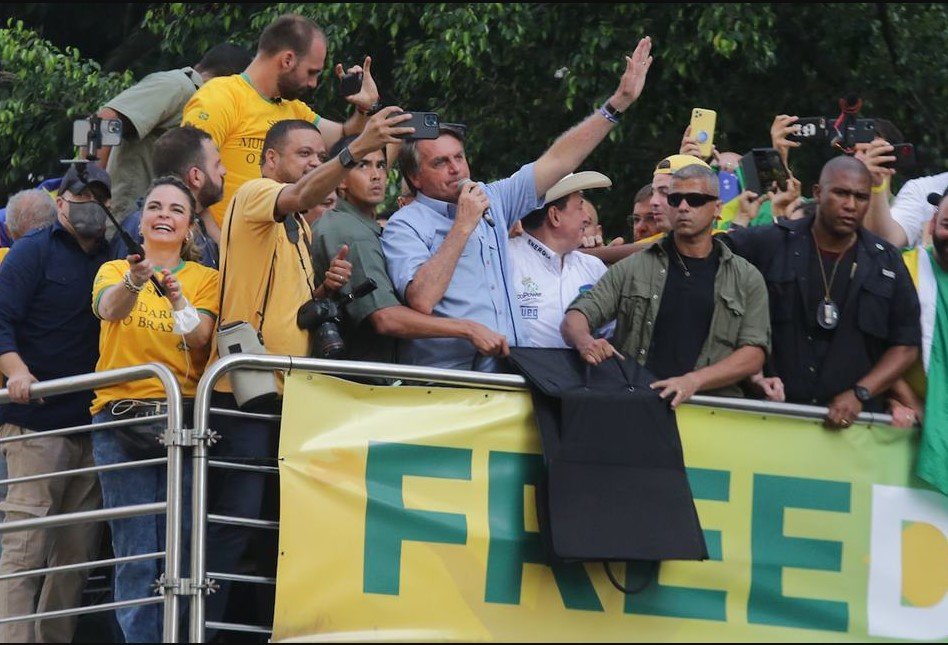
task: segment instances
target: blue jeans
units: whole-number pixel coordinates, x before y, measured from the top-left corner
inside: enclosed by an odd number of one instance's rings
[[[132,468],[99,473],[104,508],[108,508],[165,501],[167,490],[167,470],[165,465]],[[113,520],[109,520],[114,554],[119,557],[165,550],[166,515],[161,513]],[[164,559],[150,559],[117,565],[114,582],[114,601],[120,601],[146,598],[154,595],[153,584],[164,570]],[[162,641],[163,621],[163,604],[152,604],[141,606],[116,609],[116,615],[127,642],[153,643]],[[93,455],[97,466],[133,461],[115,436],[120,427],[93,431]],[[189,566],[191,516],[191,469],[190,458],[184,459],[181,558],[181,575],[186,577]],[[105,409],[93,416],[93,423],[101,423],[129,417],[116,417]],[[149,422],[145,416],[141,425],[156,425],[166,428],[166,420]]]
[[[275,462],[280,423],[273,421],[211,414],[209,426],[221,436],[221,440],[210,448],[210,459],[243,463]],[[208,483],[208,514],[276,520],[275,508],[264,514],[264,493],[270,476],[264,473],[216,468],[210,468]],[[208,572],[239,573],[239,565],[252,539],[263,530],[274,535],[268,530],[209,523],[207,529],[206,568]],[[217,579],[220,589],[206,598],[206,620],[210,622],[223,622],[232,583]],[[221,408],[238,409],[232,395],[215,392],[212,396],[212,406]],[[266,621],[272,620],[272,603],[273,587],[263,591],[266,600],[260,604],[269,606],[260,613],[271,612],[259,620]],[[275,404],[262,412],[280,413],[280,404]],[[253,575],[276,575],[273,571],[262,571],[258,568]],[[207,630],[206,638],[211,639],[216,630]],[[275,551],[271,559],[275,562]]]

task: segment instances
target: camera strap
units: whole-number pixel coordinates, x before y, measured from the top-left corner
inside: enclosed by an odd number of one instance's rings
[[[271,260],[270,267],[261,308],[257,313],[260,317],[260,322],[259,331],[262,332],[269,295],[274,273],[274,269],[276,254],[275,248]],[[226,282],[226,265],[225,258],[222,252],[220,254],[220,268],[221,274],[219,294],[219,301],[217,326],[218,332],[222,326],[223,313],[223,301],[224,289]],[[229,248],[229,241],[234,217],[233,210],[231,210],[227,227],[227,236],[223,246],[220,247],[221,251],[225,248]]]
[[[309,280],[302,254],[299,248],[298,242],[300,237],[300,229],[306,227],[301,227],[299,223],[296,219],[298,213],[294,213],[284,219],[284,223],[289,241],[294,245],[298,255],[305,282],[310,291],[313,300],[317,299],[315,291],[315,268],[314,270],[313,283]],[[312,257],[311,247],[307,231],[304,230],[302,234],[304,245],[310,257]]]

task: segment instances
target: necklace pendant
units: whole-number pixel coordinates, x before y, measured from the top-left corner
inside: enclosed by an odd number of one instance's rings
[[[835,302],[827,298],[820,303],[817,309],[817,322],[820,327],[827,330],[833,330],[839,325],[839,310]]]

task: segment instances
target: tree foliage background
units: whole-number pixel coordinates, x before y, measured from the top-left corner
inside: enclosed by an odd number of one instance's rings
[[[277,15],[290,11],[310,16],[325,29],[330,45],[325,74],[310,102],[320,115],[344,120],[349,106],[335,95],[334,63],[354,64],[370,54],[383,101],[410,110],[437,110],[445,121],[465,122],[470,128],[467,146],[475,179],[501,178],[541,154],[556,136],[586,116],[614,90],[624,57],[644,34],[652,36],[654,62],[642,97],[582,167],[608,173],[614,188],[590,194],[610,235],[623,234],[631,199],[659,159],[676,151],[693,106],[717,110],[717,148],[741,153],[769,143],[769,127],[776,114],[836,117],[839,98],[853,92],[865,101],[860,116],[888,118],[916,145],[920,163],[912,175],[931,174],[948,169],[948,7],[944,4],[858,4],[661,3],[581,4],[537,3],[312,3],[308,4],[152,3],[33,4],[0,6],[0,192],[2,202],[12,192],[63,171],[58,159],[73,157],[70,124],[149,72],[195,63],[210,46],[226,40],[254,50],[259,33]],[[834,152],[816,144],[793,151],[790,165],[807,187],[815,181],[820,167]]]

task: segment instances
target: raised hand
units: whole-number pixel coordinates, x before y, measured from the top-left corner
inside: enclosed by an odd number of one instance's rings
[[[610,100],[614,108],[621,112],[625,110],[638,99],[643,90],[648,71],[653,61],[650,54],[652,43],[650,36],[641,38],[631,56],[625,56],[626,68],[620,80],[619,86]]]
[[[351,276],[352,264],[346,260],[349,249],[348,245],[344,244],[331,262],[324,278],[323,284],[326,289],[331,292],[336,292],[349,282]]]
[[[347,73],[355,73],[362,72],[363,74],[361,90],[358,93],[345,97],[346,101],[354,105],[358,110],[367,111],[375,105],[379,100],[379,92],[375,81],[371,73],[371,56],[366,56],[362,66],[355,65],[346,70],[343,69],[342,64],[337,63],[334,69],[336,76],[341,79]]]
[[[185,306],[187,301],[182,296],[182,291],[180,283],[169,269],[161,269],[161,281],[164,287],[166,296],[171,303],[174,310],[179,310]]]
[[[154,272],[154,268],[152,262],[147,258],[142,259],[138,254],[131,254],[126,258],[130,265],[129,270],[131,279],[136,287],[143,287],[149,280]]]

